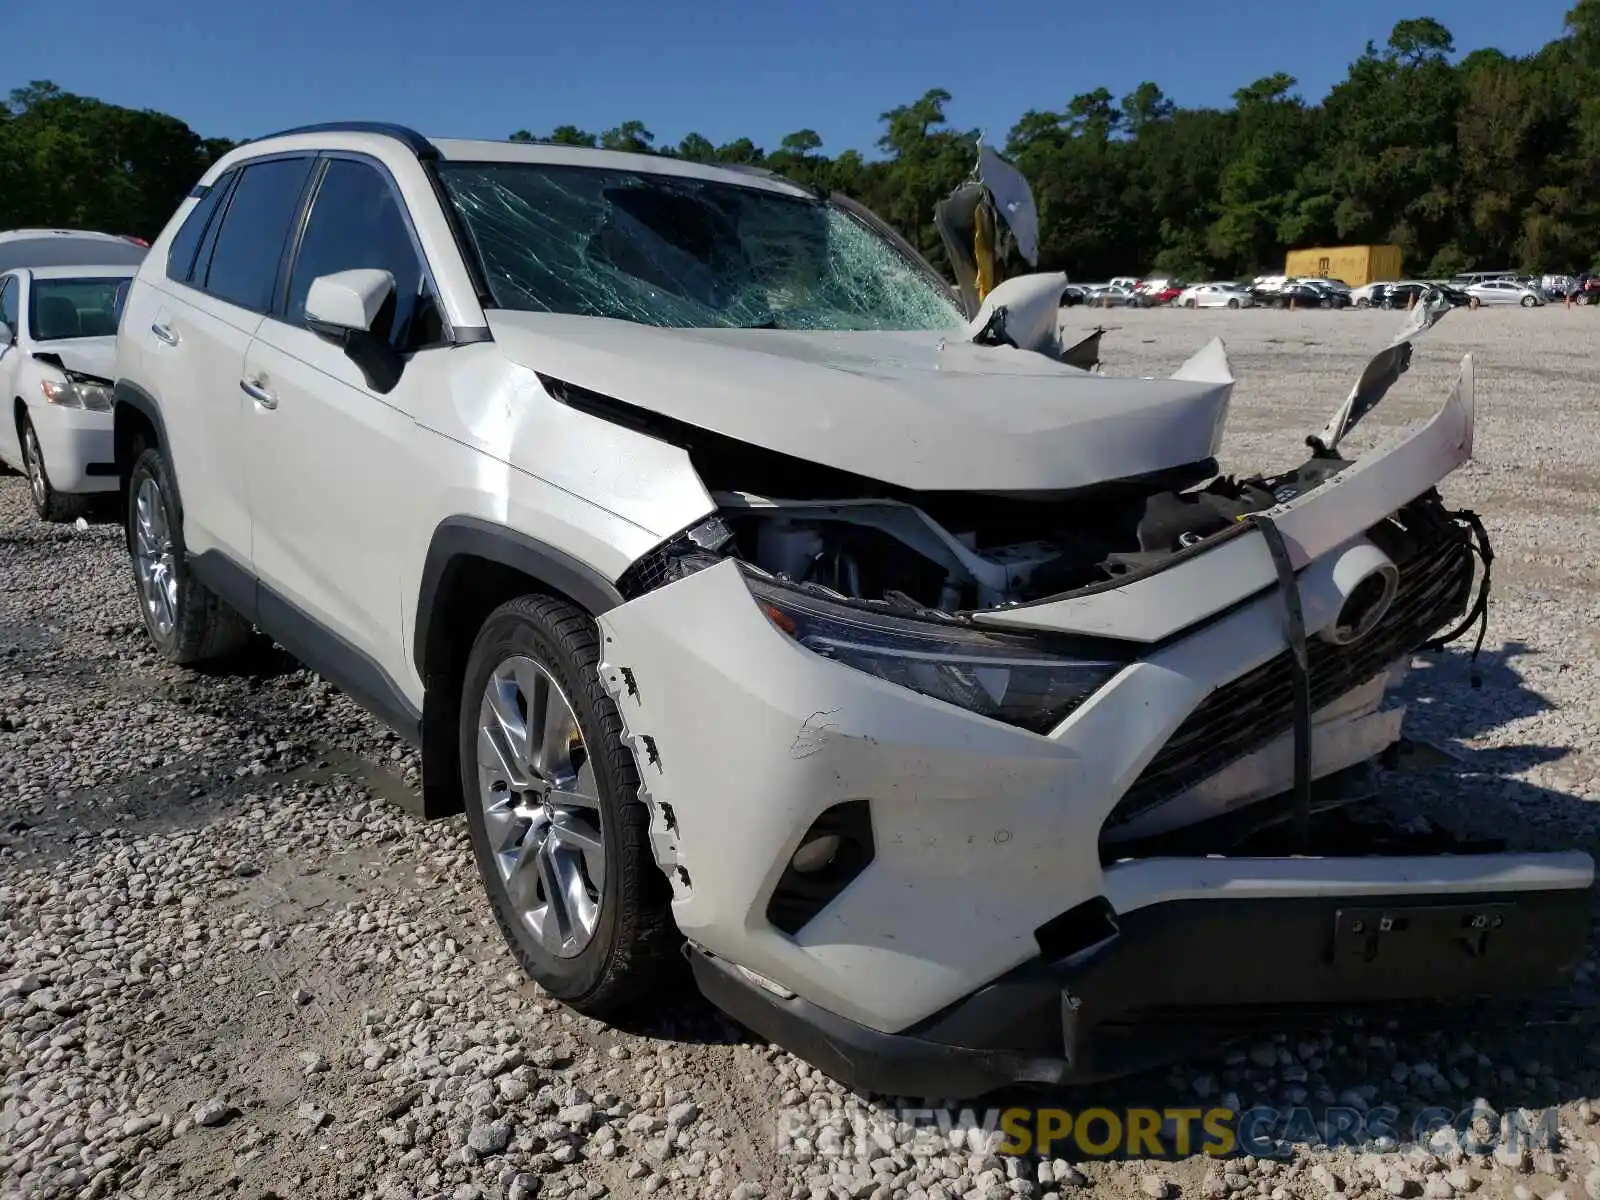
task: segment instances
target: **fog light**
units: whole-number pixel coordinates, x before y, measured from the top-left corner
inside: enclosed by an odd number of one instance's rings
[[[809,874],[825,869],[834,859],[842,842],[836,834],[828,834],[805,842],[796,852],[791,861],[792,867],[798,872]]]

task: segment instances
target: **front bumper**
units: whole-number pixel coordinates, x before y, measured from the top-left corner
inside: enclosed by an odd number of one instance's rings
[[[806,1040],[783,1029],[822,1029],[821,1046],[926,1039],[927,1024],[1048,960],[1057,1011],[1068,952],[1048,945],[1063,918],[1105,904],[1122,930],[1137,929],[1151,911],[1194,913],[1189,936],[1249,938],[1233,928],[1269,918],[1278,905],[1313,909],[1297,933],[1309,947],[1335,907],[1370,897],[1416,904],[1451,896],[1526,896],[1529,905],[1585,905],[1594,867],[1585,855],[1428,858],[1156,859],[1107,863],[1107,830],[1125,800],[1148,825],[1184,796],[1192,817],[1269,793],[1283,775],[1282,746],[1257,736],[1277,729],[1287,637],[1274,565],[1258,531],[1241,530],[1155,574],[1107,590],[984,613],[986,624],[1118,636],[1150,647],[1045,737],[987,719],[817,656],[780,632],[755,604],[735,562],[726,561],[644,594],[602,615],[602,681],[616,701],[634,754],[655,857],[672,882],[674,919],[692,945],[735,968],[726,978],[696,967],[711,997],[775,1040]],[[1365,532],[1427,490],[1471,455],[1473,416],[1470,368],[1439,412],[1412,435],[1272,511],[1292,558],[1307,637],[1329,629],[1376,548]],[[1473,576],[1464,544],[1412,557],[1393,609],[1409,626],[1381,626],[1352,646],[1312,651],[1313,776],[1336,772],[1393,737],[1398,717],[1349,702],[1463,610]],[[1066,1078],[1093,1060],[1057,1041],[987,1048],[976,1034],[944,1048],[1009,1055],[991,1076]],[[796,883],[793,856],[819,829],[862,848],[843,883],[809,893]],[[1230,1006],[1295,1002],[1293,997],[1242,990],[1215,1001]],[[752,1010],[751,973],[793,998]],[[1537,960],[1509,970],[1508,982],[1539,977]],[[1157,953],[1137,950],[1151,976],[1167,970]],[[1250,901],[1222,925],[1219,901]],[[1223,771],[1239,776],[1217,793]]]
[[[39,403],[30,406],[29,415],[36,431],[50,483],[56,491],[68,494],[86,494],[116,490],[118,483],[115,467],[113,417],[111,413]]]
[[[1063,961],[1031,960],[904,1032],[887,1035],[794,996],[781,997],[702,949],[689,951],[696,981],[711,1001],[760,1035],[799,1055],[854,1090],[894,1095],[967,1099],[1016,1084],[1061,1085],[1090,1083],[1149,1068],[1215,1045],[1216,1038],[1273,1020],[1375,1009],[1390,1017],[1398,1003],[1461,1003],[1520,997],[1570,982],[1589,940],[1591,865],[1585,855],[1573,855],[1564,863],[1523,861],[1518,871],[1551,886],[1516,890],[1494,887],[1499,870],[1463,871],[1454,880],[1475,890],[1246,898],[1177,898],[1119,915],[1114,935],[1096,947]],[[1434,859],[1390,860],[1392,877],[1428,876],[1438,868]]]

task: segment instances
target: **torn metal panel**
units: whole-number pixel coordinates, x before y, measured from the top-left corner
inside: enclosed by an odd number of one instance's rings
[[[1031,265],[1037,265],[1039,257],[1038,214],[1033,195],[1025,177],[990,146],[980,143],[977,175],[993,197],[996,210],[1009,228],[1021,257]]]
[[[1378,404],[1409,367],[1412,341],[1435,325],[1453,307],[1444,295],[1436,290],[1425,293],[1392,342],[1370,360],[1344,402],[1334,414],[1317,440],[1323,450],[1332,454],[1352,428]]]
[[[995,626],[1020,627],[1157,642],[1273,585],[1277,574],[1258,531],[1244,530],[1201,545],[1147,575],[1118,585],[991,612],[974,613],[974,621]],[[1428,490],[1471,457],[1475,410],[1471,356],[1466,356],[1452,391],[1431,419],[1394,444],[1361,457],[1320,485],[1269,511],[1284,536],[1293,566],[1298,570],[1364,531]]]
[[[1001,283],[988,294],[968,327],[968,338],[984,345],[1001,345],[1061,358],[1060,301],[1068,279],[1062,272],[1019,276]]]

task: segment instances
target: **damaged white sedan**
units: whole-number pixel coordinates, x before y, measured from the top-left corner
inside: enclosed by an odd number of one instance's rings
[[[1406,369],[1411,340],[1444,312],[1427,304],[1354,386],[1300,465],[1248,479],[1219,478],[1216,461],[1234,381],[1221,343],[1202,347],[1171,379],[1117,379],[1094,370],[1099,333],[1070,346],[1059,330],[1062,275],[996,278],[988,262],[957,256],[958,288],[859,206],[759,173],[561,147],[428,140],[395,126],[330,126],[279,134],[236,149],[211,170],[153,248],[130,295],[118,355],[116,438],[136,594],[153,642],[173,662],[217,657],[255,624],[421,746],[425,814],[466,813],[489,899],[515,957],[544,988],[581,1011],[604,1016],[646,996],[681,949],[712,1002],[852,1086],[901,1094],[967,1096],[1012,1083],[1092,1079],[1139,1066],[1232,1013],[1536,989],[1568,979],[1586,945],[1593,864],[1585,854],[1441,853],[1396,842],[1319,841],[1328,812],[1371,793],[1373,765],[1401,736],[1390,688],[1416,651],[1482,621],[1489,543],[1473,517],[1446,509],[1435,486],[1472,454],[1471,361],[1434,416],[1393,446],[1347,461],[1342,438]],[[982,195],[940,217],[951,245],[996,217]],[[238,256],[230,221],[252,240],[279,231],[283,254]],[[1004,222],[1032,231],[1026,199],[1013,199]],[[205,382],[238,377],[230,409]]]

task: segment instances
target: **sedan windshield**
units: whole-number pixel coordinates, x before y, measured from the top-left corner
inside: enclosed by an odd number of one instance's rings
[[[441,164],[444,188],[475,245],[495,305],[502,308],[613,318],[660,326],[856,330],[943,330],[961,327],[964,315],[941,283],[859,219],[827,202],[713,180],[541,163]]]
[[[99,278],[59,279],[35,279],[32,284],[29,316],[31,336],[36,342],[115,335],[118,322],[120,293],[130,281],[125,278]]]

